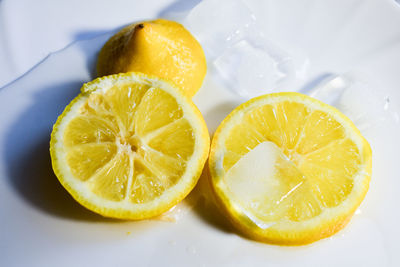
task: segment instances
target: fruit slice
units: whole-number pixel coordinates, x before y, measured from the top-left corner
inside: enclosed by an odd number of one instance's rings
[[[201,86],[207,71],[206,59],[202,48],[198,41],[180,24],[176,22],[163,19],[158,19],[151,21],[145,21],[135,24],[128,25],[109,39],[105,44],[99,53],[97,65],[97,72],[99,76],[134,71],[156,76],[171,82],[179,87],[185,95],[190,97],[194,96]]]
[[[53,169],[60,182],[79,203],[91,210],[105,216],[129,219],[143,219],[158,215],[166,211],[183,199],[194,187],[201,173],[208,155],[209,145],[209,137],[207,128],[201,114],[190,100],[169,84],[154,77],[136,73],[129,73],[102,77],[84,85],[81,92],[65,109],[54,126],[51,138],[50,147]]]
[[[345,226],[363,199],[368,189],[371,173],[371,148],[350,120],[334,108],[310,97],[296,93],[277,93],[254,98],[235,109],[220,125],[213,138],[209,160],[212,187],[223,209],[235,226],[248,236],[254,239],[282,245],[297,245],[309,243],[333,234]]]

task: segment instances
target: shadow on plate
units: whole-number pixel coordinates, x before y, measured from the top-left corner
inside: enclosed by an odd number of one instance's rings
[[[217,206],[216,200],[212,193],[211,188],[209,181],[208,163],[206,163],[202,174],[196,186],[193,190],[185,200],[193,207],[193,211],[195,215],[209,225],[213,227],[226,233],[232,233],[234,230],[225,216],[219,209]]]
[[[203,114],[205,120],[206,120],[209,130],[211,137],[211,139],[218,127],[221,123],[234,109],[240,105],[240,103],[238,102],[232,101],[228,101],[223,103],[222,103],[210,109],[207,113]]]
[[[83,82],[84,81],[76,81],[63,84],[59,84],[45,89],[33,96],[33,103],[30,107],[26,109],[9,129],[7,136],[5,147],[5,155],[9,180],[10,184],[21,197],[34,207],[51,215],[75,220],[92,221],[116,221],[110,219],[104,218],[86,209],[76,202],[61,185],[52,170],[49,152],[49,143],[52,126],[67,104],[78,94]]]

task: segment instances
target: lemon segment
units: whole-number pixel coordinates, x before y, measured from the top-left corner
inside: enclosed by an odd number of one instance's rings
[[[137,109],[139,109],[137,113],[134,118],[135,122],[135,132],[140,136],[144,136],[148,133],[160,128],[182,117],[183,113],[178,104],[174,98],[163,91],[158,89],[150,88],[152,89],[148,90],[142,101],[142,105]]]
[[[95,116],[78,116],[72,120],[69,127],[66,130],[65,134],[68,138],[66,139],[65,146],[67,147],[71,147],[76,145],[88,143],[114,142],[117,128],[109,122],[99,117]]]
[[[193,152],[195,140],[194,136],[190,130],[189,123],[185,118],[178,120],[164,128],[162,132],[155,136],[154,138],[150,139],[148,145],[152,148],[156,148],[162,153],[176,159],[186,160]],[[179,143],[173,141],[175,140],[180,140]]]
[[[107,199],[113,201],[120,201],[124,199],[127,193],[126,190],[128,182],[131,176],[130,172],[132,167],[131,164],[131,154],[125,152],[121,152],[117,154],[115,158],[106,165],[100,170],[93,175],[87,183],[91,191],[95,194],[102,198]]]
[[[367,193],[371,172],[371,148],[350,120],[334,108],[312,98],[296,93],[279,93],[262,96],[251,100],[236,108],[222,123],[217,130],[212,141],[209,164],[213,189],[228,217],[243,233],[255,239],[278,244],[293,245],[306,244],[331,235],[341,229],[348,221]]]
[[[157,78],[141,74],[127,73],[102,77],[84,85],[81,94],[75,98],[58,119],[53,129],[50,147],[53,168],[59,180],[77,201],[86,207],[105,216],[130,219],[141,219],[156,216],[166,211],[185,197],[196,184],[208,155],[209,145],[209,136],[204,120],[192,101],[180,93],[178,89]]]
[[[70,168],[73,175],[78,179],[84,181],[88,179],[94,175],[94,173],[102,167],[114,157],[117,152],[117,146],[113,143],[87,143],[80,145],[76,145],[69,149],[66,154],[66,161]]]

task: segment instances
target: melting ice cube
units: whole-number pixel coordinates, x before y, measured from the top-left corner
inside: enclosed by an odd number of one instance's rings
[[[272,142],[267,141],[259,144],[235,163],[228,171],[225,175],[225,180],[227,187],[232,195],[233,204],[244,213],[255,223],[262,228],[266,228],[271,225],[268,221],[272,218],[276,218],[284,215],[288,207],[290,207],[290,203],[284,203],[285,199],[292,197],[303,184],[304,180],[304,176],[293,162],[286,157],[277,145]],[[289,177],[282,178],[280,170],[285,169],[285,174],[290,173]]]
[[[276,58],[265,50],[255,46],[247,40],[242,40],[225,50],[214,62],[214,68],[217,74],[216,78],[224,84],[224,85],[243,97],[251,98],[260,95],[279,90],[283,86],[289,82],[292,77],[287,75],[293,75],[291,66],[290,58]]]
[[[185,26],[200,40],[208,56],[214,58],[222,54],[225,49],[239,40],[244,38],[244,36],[249,29],[253,28],[256,23],[256,19],[254,15],[242,1],[238,0],[205,0],[201,2],[191,10],[184,21]]]
[[[252,12],[241,0],[206,0],[201,2],[190,11],[182,23],[193,33],[203,46],[210,66],[210,73],[227,88],[243,97],[249,98],[275,91],[287,90],[296,75],[296,67],[292,56],[271,41],[267,39],[257,22],[256,16]],[[303,70],[304,65],[299,67]]]
[[[336,107],[352,120],[358,128],[362,131],[378,126],[382,122],[390,120],[394,122],[398,123],[399,119],[397,112],[391,107],[389,96],[380,88],[373,86],[371,82],[368,82],[364,79],[351,74],[343,74],[329,77],[323,81],[310,92],[310,95],[324,102]]]

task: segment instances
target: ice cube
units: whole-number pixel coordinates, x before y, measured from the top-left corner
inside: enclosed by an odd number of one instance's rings
[[[373,88],[366,83],[361,81],[354,80],[343,93],[340,98],[337,105],[338,109],[348,116],[361,130],[363,130],[380,125],[380,123],[390,120],[398,120],[397,113],[390,108],[390,97],[377,88]]]
[[[292,196],[304,182],[304,176],[294,163],[290,161],[277,145],[272,142],[267,141],[259,144],[240,159],[231,167],[225,175],[225,181],[231,195],[234,205],[244,213],[244,214],[261,228],[267,228],[271,225],[265,222],[274,217],[283,215],[287,207],[284,203],[285,199]],[[291,175],[282,179],[279,169],[285,169],[287,173]]]
[[[289,57],[284,57],[277,52],[275,54],[269,53],[274,50],[265,50],[254,45],[247,40],[243,40],[227,48],[213,63],[214,70],[210,70],[214,73],[215,78],[221,82],[226,87],[243,97],[250,98],[271,92],[280,90],[283,86],[287,86],[293,77],[294,71],[292,63]]]
[[[310,92],[310,96],[314,97],[324,102],[336,107],[353,121],[358,128],[362,131],[368,130],[372,127],[378,127],[382,122],[389,121],[398,123],[399,119],[397,112],[391,107],[389,97],[382,89],[377,86],[373,86],[371,81],[368,82],[366,79],[350,73],[330,77],[324,80]]]
[[[315,87],[311,88],[306,88],[307,92],[302,92],[308,94],[313,97],[326,103],[335,106],[337,106],[341,97],[345,90],[349,88],[351,83],[350,79],[345,75],[340,75],[330,74],[328,75],[324,75],[323,79],[319,81]]]
[[[250,98],[271,92],[293,89],[290,85],[294,81],[297,72],[304,74],[304,63],[297,71],[291,55],[267,38],[261,29],[254,14],[241,0],[205,0],[200,3],[189,12],[183,23],[196,37],[202,45],[209,63],[211,76],[222,84],[228,89],[246,98]]]
[[[196,37],[199,40],[209,57],[214,58],[221,54],[227,47],[244,38],[243,35],[256,24],[256,19],[254,15],[244,3],[240,0],[205,0],[201,2],[190,11],[183,23]]]

